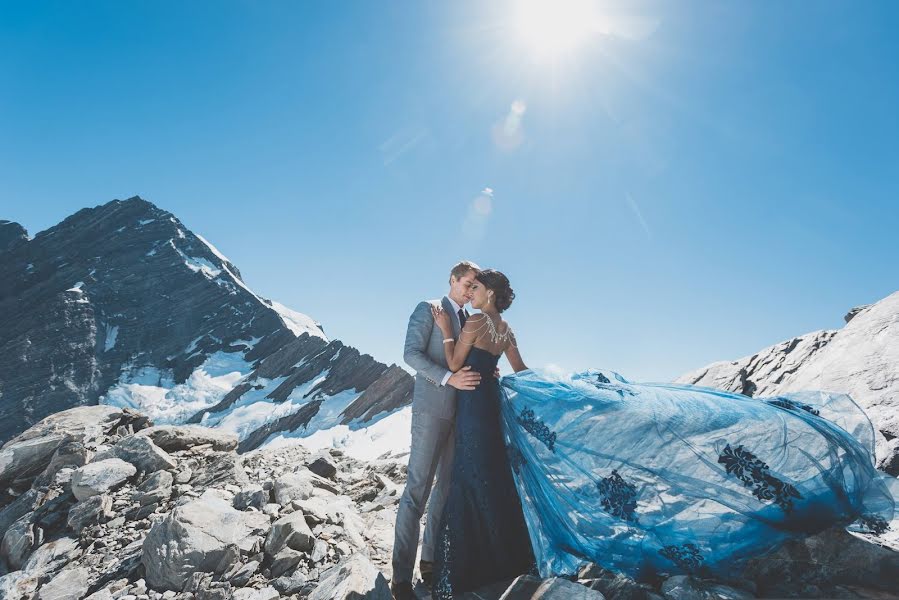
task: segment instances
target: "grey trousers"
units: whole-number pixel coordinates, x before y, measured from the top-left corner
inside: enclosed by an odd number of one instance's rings
[[[418,413],[413,410],[411,425],[411,443],[406,486],[399,503],[395,528],[395,539],[392,562],[394,582],[411,582],[419,539],[421,517],[427,504],[428,512],[422,546],[421,560],[433,561],[435,544],[439,534],[440,519],[449,491],[454,451],[454,420],[441,418],[428,414]],[[435,474],[437,479],[434,485]]]

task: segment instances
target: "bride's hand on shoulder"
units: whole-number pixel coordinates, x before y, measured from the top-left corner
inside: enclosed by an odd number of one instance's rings
[[[453,335],[452,326],[449,315],[441,306],[432,305],[431,310],[435,322],[444,334],[445,337],[454,337]]]

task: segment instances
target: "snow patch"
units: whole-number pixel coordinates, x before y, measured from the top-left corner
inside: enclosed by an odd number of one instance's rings
[[[312,336],[316,336],[328,341],[320,327],[312,318],[302,313],[297,312],[274,300],[269,300],[270,306],[278,313],[285,325],[289,329],[298,337],[304,333],[308,333]]]
[[[169,243],[182,258],[186,266],[190,269],[195,272],[201,273],[209,279],[213,279],[222,273],[222,271],[205,258],[190,257],[183,252],[170,240]]]
[[[299,444],[313,451],[322,449],[335,448],[358,460],[372,461],[386,456],[397,458],[407,455],[411,444],[411,406],[406,406],[365,427],[354,428],[347,425],[338,425],[309,433],[302,432],[280,433],[271,437],[263,446],[267,449]]]
[[[203,237],[200,235],[195,233],[194,235],[209,248],[212,253],[222,260],[226,262],[230,262],[228,258],[223,255],[216,247]]]
[[[142,226],[150,223],[155,221],[156,219],[154,218],[152,219],[147,219],[139,220],[138,222],[138,226]]]
[[[171,372],[149,367],[133,368],[126,365],[118,383],[110,389],[106,395],[100,398],[101,404],[135,409],[147,415],[157,424],[183,423],[197,412],[214,406],[244,377],[252,371],[252,366],[244,360],[240,353],[216,352],[208,357],[206,361],[196,369],[184,383],[175,385]]]
[[[109,328],[108,327],[107,331],[105,343],[104,352],[108,351],[115,347],[116,342],[119,329],[119,326],[113,326]]]

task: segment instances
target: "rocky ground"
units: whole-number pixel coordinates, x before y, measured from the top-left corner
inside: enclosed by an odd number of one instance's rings
[[[363,463],[334,450],[311,453],[299,445],[238,454],[235,435],[197,426],[153,426],[145,416],[127,409],[94,406],[74,408],[48,417],[0,448],[0,532],[0,600],[27,599],[54,600],[90,598],[94,600],[267,600],[276,598],[341,599],[389,599],[390,557],[396,506],[405,481],[405,466],[392,459]],[[836,529],[790,544],[752,563],[740,581],[716,582],[678,575],[640,584],[594,565],[585,565],[576,577],[541,580],[527,575],[466,596],[471,599],[692,599],[775,597],[836,598],[898,598],[899,551],[879,544],[877,539]]]

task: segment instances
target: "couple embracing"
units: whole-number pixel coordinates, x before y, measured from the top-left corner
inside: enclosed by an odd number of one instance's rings
[[[592,369],[564,376],[527,369],[511,328],[502,315],[516,297],[505,274],[462,261],[450,271],[450,292],[440,300],[419,303],[409,320],[403,358],[416,371],[407,484],[397,512],[391,591],[398,600],[415,598],[412,583],[422,515],[427,511],[419,571],[436,599],[450,600],[457,594],[535,571],[542,577],[574,574],[588,561],[644,582],[658,582],[660,576],[739,577],[747,560],[771,550],[791,538],[807,536],[840,524],[867,533],[884,533],[893,519],[898,485],[893,478],[875,470],[873,426],[864,411],[847,395],[807,390],[765,399],[689,385],[633,383],[611,370]],[[497,363],[504,354],[515,373],[499,379]],[[469,315],[467,303],[480,312]]]
[[[505,275],[495,270],[482,270],[472,262],[462,261],[451,269],[449,293],[440,300],[419,303],[409,321],[403,358],[416,372],[412,411],[412,431],[407,484],[398,508],[393,557],[393,593],[398,599],[413,598],[412,578],[420,531],[420,520],[427,504],[428,510],[419,568],[425,583],[433,586],[436,597],[452,597],[453,590],[464,591],[527,572],[534,560],[522,511],[506,455],[501,420],[497,362],[504,353],[515,371],[526,371],[511,328],[500,315],[511,305],[515,295]],[[464,308],[467,303],[480,312],[472,315]]]

